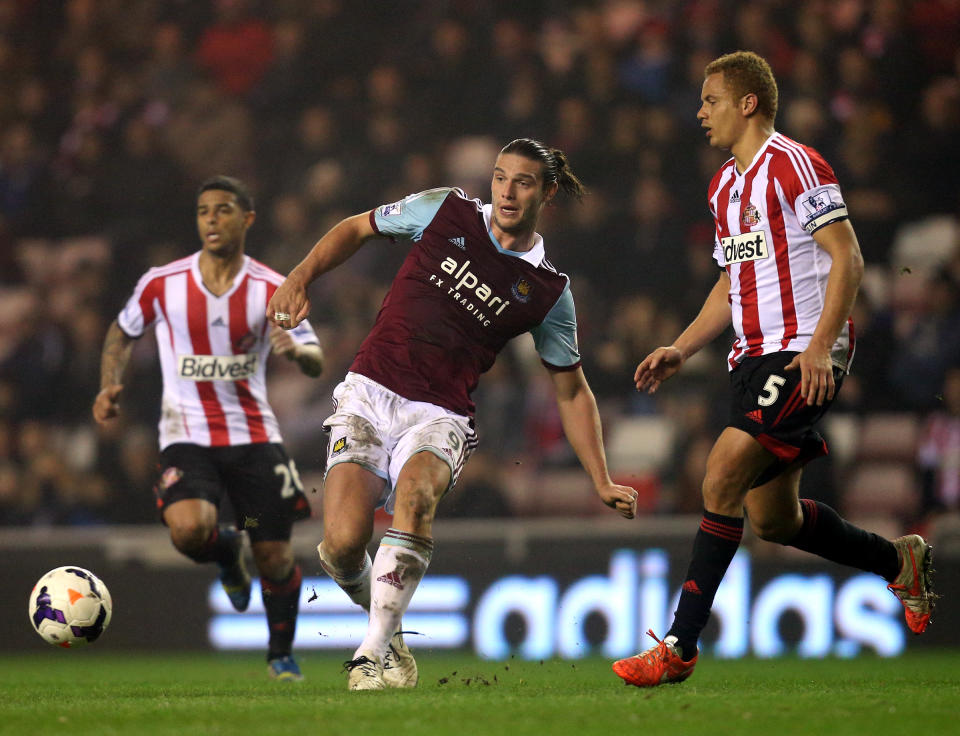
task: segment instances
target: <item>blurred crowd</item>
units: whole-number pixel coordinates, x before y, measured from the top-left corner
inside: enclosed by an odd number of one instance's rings
[[[0,525],[131,523],[152,521],[160,379],[152,336],[137,342],[117,425],[105,432],[94,427],[89,410],[99,386],[100,347],[107,327],[145,269],[199,249],[193,212],[198,181],[220,172],[244,178],[255,193],[257,217],[247,252],[285,274],[329,227],[346,216],[433,186],[460,185],[470,196],[488,199],[490,166],[504,142],[532,136],[564,150],[590,191],[582,204],[560,199],[549,211],[542,228],[550,261],[572,276],[585,370],[600,403],[617,478],[638,486],[646,513],[696,512],[705,456],[726,414],[725,339],[714,342],[654,398],[633,391],[632,370],[652,348],[669,342],[695,314],[716,277],[705,186],[726,156],[705,144],[695,118],[705,63],[737,48],[756,50],[771,62],[781,89],[777,130],[817,148],[836,169],[868,266],[856,312],[857,357],[833,413],[838,453],[810,467],[808,493],[845,509],[857,469],[871,458],[861,431],[874,416],[895,417],[910,430],[897,436],[905,497],[894,522],[909,527],[960,507],[960,6],[958,0],[598,0],[594,2],[447,0],[388,3],[370,0],[0,0]],[[440,514],[466,516],[602,512],[563,438],[548,384],[529,340],[518,339],[484,378],[477,394],[480,447]],[[324,377],[312,382],[283,361],[273,363],[269,390],[290,451],[312,491],[319,486],[326,451],[320,425],[330,410],[330,395],[372,322],[404,247],[376,240],[314,288],[312,318],[328,358]]]

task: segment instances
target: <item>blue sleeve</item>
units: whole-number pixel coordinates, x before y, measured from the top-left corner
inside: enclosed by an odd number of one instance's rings
[[[289,331],[290,336],[298,343],[302,345],[307,345],[312,344],[319,345],[319,341],[314,329],[309,321],[305,319],[293,329]]]
[[[577,340],[577,326],[574,302],[568,281],[560,297],[551,309],[542,323],[530,331],[534,339],[535,347],[542,361],[550,367],[561,369],[569,369],[577,367],[581,363]]]
[[[452,188],[437,188],[410,195],[399,201],[377,207],[373,212],[372,221],[377,232],[383,235],[398,239],[419,240],[423,232],[430,223],[449,194],[456,190]]]

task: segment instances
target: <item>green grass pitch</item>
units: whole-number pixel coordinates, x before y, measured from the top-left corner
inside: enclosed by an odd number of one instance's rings
[[[851,660],[702,660],[692,678],[681,685],[642,690],[622,685],[605,659],[487,662],[465,654],[417,652],[422,681],[416,690],[348,693],[340,658],[308,651],[298,657],[307,680],[301,683],[268,682],[263,657],[250,654],[120,654],[92,649],[71,651],[39,649],[29,654],[0,656],[0,734],[226,734],[320,736],[383,734],[389,736],[566,734],[713,736],[727,735],[944,734],[960,732],[960,651],[911,653],[893,660],[866,656]]]

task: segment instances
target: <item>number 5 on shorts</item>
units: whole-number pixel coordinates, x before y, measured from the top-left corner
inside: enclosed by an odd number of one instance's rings
[[[282,463],[278,464],[274,467],[274,473],[283,477],[283,485],[281,491],[281,498],[288,498],[294,495],[296,491],[302,491],[303,487],[293,459],[290,459],[286,464]]]
[[[757,402],[759,406],[766,407],[775,404],[779,397],[779,387],[783,386],[787,381],[784,377],[777,375],[770,375],[764,386],[763,391]]]

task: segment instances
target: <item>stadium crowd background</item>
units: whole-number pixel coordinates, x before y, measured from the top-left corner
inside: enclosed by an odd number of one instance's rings
[[[386,3],[373,0],[0,0],[0,524],[13,526],[152,522],[160,380],[152,336],[137,343],[121,419],[112,431],[98,431],[91,420],[103,335],[142,271],[198,249],[193,212],[197,183],[221,172],[245,178],[255,192],[258,219],[248,238],[248,252],[285,274],[338,219],[426,188],[458,184],[474,197],[488,199],[490,165],[503,142],[523,135],[564,149],[591,192],[581,206],[564,200],[550,209],[543,232],[550,259],[573,278],[585,371],[600,402],[614,475],[638,487],[646,514],[700,512],[699,485],[707,452],[726,414],[723,360],[729,341],[717,340],[655,397],[638,395],[631,384],[635,364],[655,346],[669,342],[694,315],[716,276],[705,186],[725,155],[709,149],[695,119],[704,64],[721,53],[745,47],[769,58],[781,87],[777,129],[820,150],[837,171],[868,266],[856,312],[857,356],[826,430],[834,451],[804,474],[809,493],[893,534],[955,518],[960,506],[960,6],[956,0],[787,0],[433,1]],[[481,446],[439,514],[477,517],[604,513],[571,455],[531,343],[519,339],[483,379],[477,397]],[[330,411],[330,396],[374,317],[404,249],[379,240],[314,287],[312,316],[328,360],[322,379],[311,381],[280,359],[271,367],[270,397],[309,491],[318,488],[326,452],[320,424]]]

